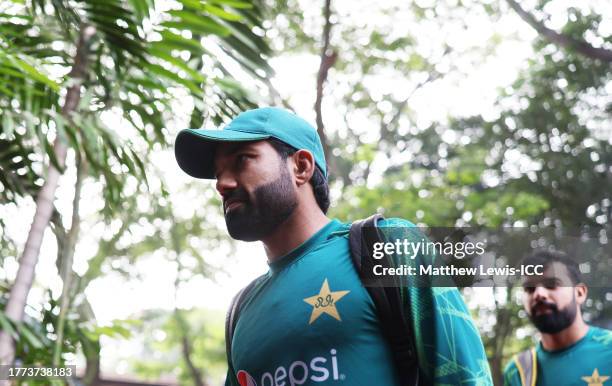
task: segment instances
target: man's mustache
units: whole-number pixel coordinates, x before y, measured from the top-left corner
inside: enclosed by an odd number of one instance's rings
[[[225,213],[228,204],[232,202],[240,201],[241,202],[248,203],[250,200],[249,196],[247,191],[242,188],[238,188],[224,195],[223,200],[223,208]]]
[[[538,301],[532,306],[531,310],[531,314],[534,315],[535,311],[538,309],[542,310],[543,309],[549,309],[554,312],[558,311],[558,308],[556,304],[551,302],[545,301]]]

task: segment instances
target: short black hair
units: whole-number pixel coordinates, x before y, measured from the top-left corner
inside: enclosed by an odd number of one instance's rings
[[[566,254],[560,251],[548,250],[537,250],[523,259],[522,264],[525,265],[543,265],[545,270],[550,264],[557,262],[565,266],[573,285],[581,284],[581,275],[579,265],[570,257]]]
[[[329,187],[327,179],[324,175],[320,168],[316,166],[313,174],[309,182],[312,185],[316,201],[323,213],[327,213],[330,205],[329,192]],[[267,140],[274,148],[277,152],[281,160],[284,161],[290,156],[297,152],[297,149],[275,138],[271,138]]]

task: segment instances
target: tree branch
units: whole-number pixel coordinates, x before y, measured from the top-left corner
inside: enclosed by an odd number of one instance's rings
[[[272,83],[268,77],[264,81],[270,93],[270,94],[272,105],[277,105],[279,102],[285,108],[292,111],[295,111],[290,104],[289,101],[281,96],[280,93]]]
[[[199,368],[195,364],[193,360],[193,353],[192,340],[189,335],[189,327],[187,322],[184,318],[179,309],[175,306],[174,311],[174,317],[179,326],[180,333],[181,351],[183,358],[185,361],[189,371],[191,378],[196,386],[206,386],[206,383],[202,379],[202,374]]]
[[[328,141],[324,131],[324,126],[322,112],[323,86],[327,79],[329,69],[335,64],[337,57],[337,52],[333,51],[330,52],[329,46],[330,44],[331,23],[330,19],[331,13],[331,0],[325,0],[325,3],[323,13],[325,18],[325,22],[322,39],[323,43],[321,51],[321,59],[320,66],[318,71],[316,87],[316,99],[314,107],[316,115],[317,130],[320,137],[325,155],[328,162],[331,162],[331,150],[330,152]],[[330,163],[330,168],[334,168],[333,167]]]
[[[595,47],[585,41],[572,38],[572,37],[559,33],[545,26],[543,22],[538,21],[535,17],[525,10],[514,0],[506,0],[510,7],[526,22],[540,34],[552,42],[564,48],[573,49],[581,54],[593,59],[597,59],[608,63],[612,62],[612,50]]]
[[[189,325],[181,311],[176,305],[178,304],[178,292],[181,279],[181,273],[183,266],[180,258],[182,250],[180,242],[180,236],[177,232],[176,226],[171,229],[171,241],[172,249],[175,253],[177,266],[176,276],[174,284],[174,290],[175,306],[173,312],[173,316],[179,327],[180,343],[182,356],[187,366],[191,378],[196,386],[207,386],[203,379],[201,369],[196,366],[193,359],[193,348]],[[173,213],[173,209],[170,205],[168,213]]]
[[[87,174],[87,161],[85,157],[81,157],[77,151],[76,161],[77,171],[77,176],[75,184],[75,191],[73,199],[73,209],[71,227],[64,241],[65,243],[62,253],[58,258],[58,267],[63,283],[63,287],[60,299],[60,312],[57,323],[56,328],[57,339],[53,356],[53,366],[60,366],[60,357],[62,352],[65,323],[72,300],[72,281],[74,274],[72,267],[75,250],[79,235],[81,219],[80,216],[80,204],[83,181]]]
[[[396,102],[392,102],[396,110],[395,113],[389,122],[387,123],[382,122],[381,127],[381,137],[383,137],[390,132],[392,127],[396,126],[398,122],[401,117],[404,107],[405,108],[409,101],[415,93],[427,84],[432,82],[440,78],[441,74],[436,71],[429,73],[426,79],[418,83],[415,87],[406,98],[400,101]],[[443,56],[449,51],[447,50]]]

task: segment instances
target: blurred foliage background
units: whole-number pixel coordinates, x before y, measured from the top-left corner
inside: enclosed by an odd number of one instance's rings
[[[612,7],[606,1],[591,0],[570,6],[561,0],[536,0],[530,2],[453,0],[397,2],[310,2],[294,0],[150,0],[74,1],[12,0],[0,5],[0,358],[25,364],[81,363],[83,384],[92,385],[104,377],[100,364],[115,355],[102,347],[109,339],[130,341],[141,349],[122,371],[147,380],[169,379],[183,385],[219,385],[224,373],[223,311],[180,307],[180,293],[194,280],[216,281],[223,268],[213,262],[213,254],[235,255],[237,246],[226,236],[213,188],[190,181],[175,183],[171,142],[179,129],[186,127],[212,127],[226,122],[239,111],[259,105],[281,105],[301,113],[318,126],[330,164],[333,205],[329,215],[348,221],[379,212],[429,226],[526,226],[563,231],[608,229],[612,215]],[[88,295],[92,283],[114,274],[129,282],[143,276],[135,264],[152,256],[167,260],[174,269],[174,307],[144,310],[112,323],[99,323]],[[520,304],[520,291],[508,286],[484,292],[466,288],[463,292],[483,335],[495,381],[500,384],[502,368],[512,355],[534,343],[534,333]],[[584,311],[590,323],[612,328],[612,290],[593,287]],[[274,77],[286,58],[300,63],[290,77],[310,79],[311,89],[303,95]],[[38,255],[53,256],[55,285],[39,279]],[[526,46],[529,54],[515,68],[493,60]],[[496,88],[469,79],[485,71],[508,82]],[[442,110],[437,103],[461,106]]]

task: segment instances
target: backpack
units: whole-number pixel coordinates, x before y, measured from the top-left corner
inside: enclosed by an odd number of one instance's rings
[[[515,356],[514,361],[519,373],[520,378],[522,386],[536,386],[537,370],[537,364],[536,349],[532,348],[521,352]]]
[[[374,303],[382,332],[391,348],[396,369],[402,386],[412,386],[419,385],[419,370],[412,326],[409,315],[406,316],[399,287],[365,286]],[[363,283],[366,278],[363,274],[361,256],[363,250],[369,255],[375,242],[384,241],[376,226],[378,220],[384,218],[379,214],[374,214],[366,219],[352,222],[349,233],[349,243],[352,260]],[[251,290],[261,277],[251,282],[234,297],[227,314],[225,324],[226,352],[231,373],[235,374],[231,361],[231,345],[234,332],[242,304],[246,296]],[[392,263],[386,255],[378,262],[385,267],[391,267]],[[367,262],[372,262],[371,256],[367,256]],[[374,231],[364,232],[364,228],[368,228]]]

